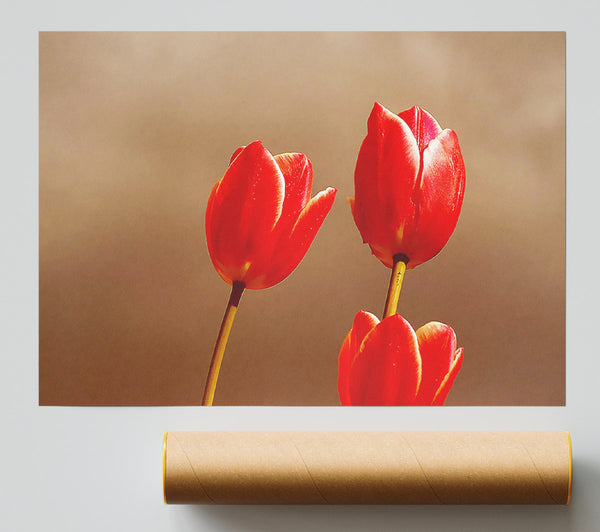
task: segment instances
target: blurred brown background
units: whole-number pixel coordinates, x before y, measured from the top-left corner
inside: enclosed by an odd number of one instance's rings
[[[447,400],[447,405],[563,405],[565,396],[565,33],[40,33],[40,405],[199,405],[211,354],[230,289],[213,270],[204,240],[204,211],[212,185],[224,174],[232,151],[258,138],[274,154],[291,151],[307,153],[314,166],[313,194],[329,185],[339,188],[336,202],[306,257],[288,279],[273,288],[244,293],[225,357],[215,398],[216,405],[337,405],[337,353],[359,309],[381,315],[390,273],[363,244],[344,199],[353,195],[353,169],[374,100],[395,112],[420,104],[459,136],[467,171],[465,201],[457,229],[439,256],[406,274],[398,309],[416,328],[433,319],[451,324],[465,350],[463,367]]]

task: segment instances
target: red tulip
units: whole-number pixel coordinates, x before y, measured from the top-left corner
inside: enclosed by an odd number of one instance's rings
[[[412,268],[432,258],[441,251],[454,230],[461,210],[465,184],[465,168],[456,134],[450,129],[443,130],[432,116],[417,106],[395,115],[376,102],[368,121],[368,133],[361,146],[355,170],[355,200],[350,200],[353,216],[364,242],[369,244],[373,253],[388,267],[392,267],[394,255],[402,255],[408,260],[407,268]]]
[[[227,283],[242,282],[247,288],[256,289],[266,288],[276,284],[289,275],[303,258],[321,225],[332,206],[336,192],[335,188],[328,188],[311,199],[312,179],[312,164],[305,154],[289,153],[273,156],[262,146],[261,142],[257,141],[235,151],[224,177],[216,183],[209,197],[206,215],[206,238],[211,259],[218,273]]]
[[[339,355],[338,391],[342,405],[397,405],[414,406],[443,404],[462,364],[463,348],[456,349],[456,335],[450,326],[437,322],[431,322],[415,331],[402,316],[395,314],[381,321],[368,312],[361,311],[356,314],[353,325],[344,342]]]

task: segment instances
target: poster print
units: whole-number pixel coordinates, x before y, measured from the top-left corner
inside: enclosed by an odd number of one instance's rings
[[[564,405],[565,398],[565,33],[407,33],[403,32],[279,33],[51,33],[40,33],[40,405],[322,405],[353,404]],[[210,400],[206,399],[217,340],[236,274],[244,285]],[[371,196],[365,183],[377,179],[380,193]],[[293,210],[285,202],[299,189]],[[403,284],[389,290],[395,274]],[[390,213],[409,194],[410,202]]]

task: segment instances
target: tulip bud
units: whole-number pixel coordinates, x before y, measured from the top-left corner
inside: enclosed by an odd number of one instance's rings
[[[415,332],[411,326],[402,316],[395,314],[381,321],[368,312],[361,311],[356,314],[353,325],[342,346],[339,357],[338,391],[342,405],[389,405],[404,406],[443,405],[462,363],[463,348],[456,349],[456,335],[450,326],[437,322],[430,322]]]
[[[214,266],[221,277],[230,284],[237,280],[250,289],[267,288],[278,283],[293,271],[305,255],[317,232],[331,208],[336,194],[336,189],[328,188],[311,199],[312,179],[312,165],[307,156],[299,153],[287,153],[273,157],[258,140],[240,149],[233,153],[230,165],[222,179],[215,184],[209,198],[206,213],[206,236],[209,253]]]
[[[450,129],[443,130],[430,114],[416,106],[396,115],[376,102],[368,120],[368,133],[361,146],[355,170],[355,198],[350,200],[353,216],[364,242],[369,244],[373,254],[387,266],[392,267],[395,255],[402,255],[409,269],[429,260],[439,253],[455,229],[462,205],[465,183],[465,168],[456,134]]]

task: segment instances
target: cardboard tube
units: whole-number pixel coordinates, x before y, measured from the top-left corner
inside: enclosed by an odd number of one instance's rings
[[[571,446],[569,432],[167,432],[164,438],[163,463],[164,503],[223,504],[569,504],[572,472]]]

